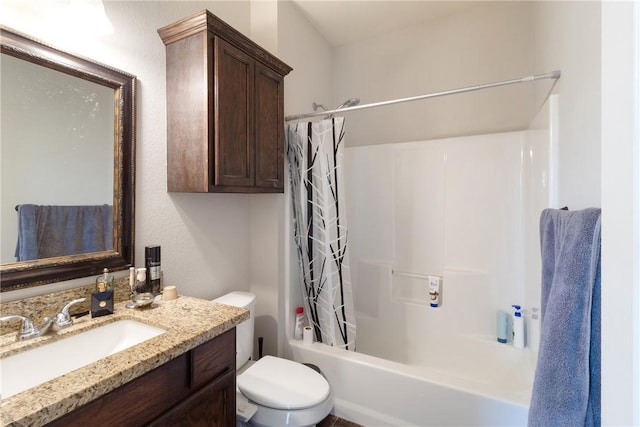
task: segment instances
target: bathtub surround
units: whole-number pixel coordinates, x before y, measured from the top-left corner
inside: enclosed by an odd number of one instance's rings
[[[309,322],[313,328],[316,341],[348,350],[356,350],[356,327],[353,306],[350,275],[343,175],[343,156],[345,132],[343,117],[314,122],[290,124],[287,128],[287,152],[292,200],[292,211],[294,227],[294,237],[298,259],[300,285],[303,291],[305,308]]]
[[[529,416],[529,426],[581,425],[586,426],[600,426],[600,223],[601,212],[598,207],[577,211],[546,209],[541,216],[540,225],[542,256],[542,331],[539,355]]]
[[[354,296],[358,331],[358,351],[402,363],[423,364],[456,371],[452,360],[445,355],[464,342],[471,344],[475,338],[496,344],[496,310],[511,312],[511,304],[521,303],[528,318],[533,307],[539,307],[539,296],[532,291],[539,286],[539,259],[525,259],[525,254],[534,253],[539,241],[527,229],[536,226],[530,217],[538,217],[541,210],[550,204],[550,129],[545,139],[535,140],[527,131],[349,148],[346,152],[346,182]],[[442,276],[443,305],[434,310],[429,307],[427,277]]]

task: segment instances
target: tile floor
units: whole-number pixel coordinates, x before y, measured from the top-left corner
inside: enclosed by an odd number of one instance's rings
[[[328,416],[317,425],[317,427],[364,427],[360,425],[353,422],[349,421],[343,419],[330,414],[329,416]]]

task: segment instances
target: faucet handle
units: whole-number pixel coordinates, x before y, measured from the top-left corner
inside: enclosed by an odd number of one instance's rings
[[[75,299],[66,304],[60,312],[55,315],[54,320],[53,329],[57,331],[72,325],[73,321],[70,315],[69,311],[71,306],[78,303],[84,302],[87,299],[84,297],[82,298]]]
[[[0,317],[0,321],[4,321],[18,319],[22,320],[21,327],[19,334],[23,336],[32,334],[35,330],[33,323],[28,317],[20,315],[14,314],[4,316]]]
[[[41,336],[47,332],[52,323],[52,319],[45,317],[43,320],[43,325],[37,328],[29,318],[25,316],[12,314],[0,317],[0,321],[10,320],[14,319],[18,319],[22,320],[21,328],[18,334],[18,339],[23,340],[35,337]]]

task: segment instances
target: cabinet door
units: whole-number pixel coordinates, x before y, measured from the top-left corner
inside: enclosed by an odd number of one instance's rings
[[[284,188],[284,124],[283,109],[284,91],[283,77],[262,65],[256,62],[255,69],[255,125],[256,157],[256,174],[255,178],[256,186],[266,188]]]
[[[254,61],[246,54],[218,37],[214,37],[214,55],[214,135],[214,151],[213,174],[214,180],[211,184],[215,186],[253,186],[254,182],[253,100],[254,82]]]
[[[235,399],[235,371],[229,371],[228,373],[210,382],[178,405],[168,411],[149,425],[149,427],[191,427],[195,426],[222,427],[234,426],[236,422]]]

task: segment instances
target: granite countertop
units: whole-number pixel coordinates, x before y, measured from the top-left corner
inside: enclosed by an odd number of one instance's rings
[[[129,319],[166,329],[165,333],[52,380],[0,401],[0,419],[2,425],[23,426],[43,425],[109,392],[225,332],[250,317],[248,310],[190,297],[182,296],[174,300],[156,302],[151,308],[127,309],[124,301],[114,305],[114,314],[93,319],[88,315],[76,319],[73,325],[56,333],[51,332],[42,337],[16,343],[15,333],[0,336],[0,358],[114,321]]]

